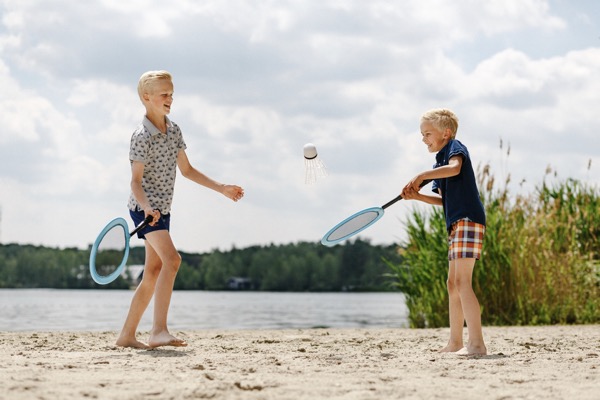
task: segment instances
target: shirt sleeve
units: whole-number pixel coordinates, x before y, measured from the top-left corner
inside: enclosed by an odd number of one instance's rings
[[[186,150],[187,146],[184,139],[183,140],[183,135],[181,130],[179,126],[175,123],[173,121],[173,134],[175,135],[174,140],[174,142],[178,151],[181,150]]]
[[[141,132],[135,132],[132,136],[131,140],[130,145],[129,157],[131,161],[138,161],[145,162],[147,158],[148,153],[150,149],[150,141],[148,137]]]
[[[453,157],[459,155],[463,157],[463,159],[468,158],[468,152],[465,146],[460,143],[459,141],[455,140],[453,140],[450,147],[448,155],[448,160]]]
[[[434,179],[432,185],[432,189],[431,189],[435,194],[439,194],[438,188],[439,190],[440,186],[440,180],[438,179]]]
[[[187,145],[186,145],[185,141],[181,132],[181,130],[179,130],[179,135],[178,148],[179,150],[183,150],[187,149]]]
[[[433,181],[431,190],[436,194],[439,194],[439,190],[438,190],[441,186],[441,180],[439,179],[434,179]],[[434,169],[438,167],[438,165],[437,163],[433,165],[433,167]]]

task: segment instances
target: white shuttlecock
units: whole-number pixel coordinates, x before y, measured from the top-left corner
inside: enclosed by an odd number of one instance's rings
[[[327,171],[325,165],[322,160],[318,158],[317,150],[315,145],[311,143],[304,144],[303,150],[305,166],[305,184],[312,184],[316,182],[318,178],[327,177]]]

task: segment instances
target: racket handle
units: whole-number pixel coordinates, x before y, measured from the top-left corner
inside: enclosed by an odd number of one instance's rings
[[[381,208],[385,210],[385,209],[394,204],[400,200],[402,199],[402,195],[399,195],[387,203],[382,206]]]
[[[421,188],[428,184],[429,183],[433,181],[432,179],[427,179],[425,180],[421,183],[419,187]]]
[[[403,198],[402,195],[398,195],[398,196],[387,203],[380,208],[385,209],[394,204]],[[426,179],[421,183],[419,187],[421,188],[426,185],[432,181],[431,179]]]
[[[152,215],[148,215],[140,224],[139,223],[131,233],[130,231],[130,237],[134,235],[139,231],[142,229],[143,229],[151,223],[153,219],[153,217]]]

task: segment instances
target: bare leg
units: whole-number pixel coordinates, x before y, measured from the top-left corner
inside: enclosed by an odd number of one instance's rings
[[[168,314],[174,283],[181,261],[181,257],[177,251],[171,239],[169,232],[164,230],[149,233],[146,236],[147,240],[159,256],[162,262],[162,267],[158,276],[154,293],[154,314],[153,325],[148,344],[151,348],[163,346],[187,346],[186,342],[171,335],[168,330],[167,323]]]
[[[137,340],[136,333],[139,323],[154,293],[157,279],[161,268],[162,262],[152,247],[145,241],[145,264],[143,277],[141,282],[138,286],[132,299],[129,311],[126,320],[119,336],[116,342],[118,346],[138,348],[149,348],[149,346]]]
[[[479,302],[472,288],[472,274],[475,264],[475,258],[469,259],[459,259],[455,260],[456,264],[456,281],[464,315],[467,325],[469,339],[466,348],[468,355],[484,355],[488,353],[484,342],[481,323],[481,311]]]
[[[449,312],[450,334],[450,338],[448,344],[439,352],[456,352],[463,348],[463,338],[464,316],[460,296],[456,282],[456,265],[454,260],[449,262],[449,268],[447,284],[449,299]]]

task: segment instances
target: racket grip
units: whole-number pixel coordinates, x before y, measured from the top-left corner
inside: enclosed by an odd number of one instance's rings
[[[130,237],[134,235],[139,231],[142,229],[143,229],[151,223],[153,219],[153,217],[152,215],[148,215],[140,224],[136,226],[134,230],[131,232],[130,233]]]
[[[381,208],[385,210],[387,208],[403,198],[402,195],[398,195],[397,197],[392,200],[381,207]],[[431,179],[426,179],[421,183],[419,187],[421,188],[426,185],[432,181]]]
[[[419,187],[421,188],[434,180],[431,179],[427,179],[425,180],[421,183]]]

